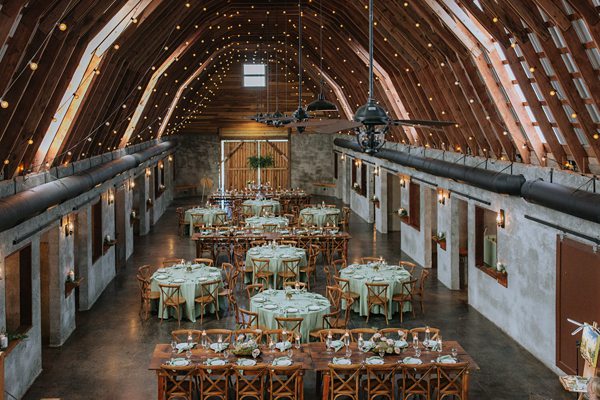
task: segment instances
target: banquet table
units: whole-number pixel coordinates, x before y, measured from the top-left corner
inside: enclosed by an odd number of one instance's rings
[[[182,316],[186,316],[189,321],[195,322],[202,310],[201,306],[196,306],[194,299],[201,294],[201,285],[205,282],[219,280],[219,287],[223,286],[221,272],[218,268],[207,266],[203,264],[192,264],[189,272],[186,265],[179,264],[171,267],[158,269],[151,277],[151,291],[160,292],[159,284],[179,284],[181,287],[181,295],[185,298],[186,302],[183,308]],[[169,308],[169,315],[165,315],[164,318],[171,316],[176,317],[175,309]],[[206,309],[212,313],[215,311],[212,305]],[[161,310],[162,304],[162,296],[159,300],[159,310]],[[221,308],[225,304],[219,304]],[[164,317],[159,314],[159,318]]]
[[[212,207],[203,207],[199,208],[192,208],[185,211],[185,223],[189,225],[189,229],[190,237],[194,231],[192,218],[192,214],[203,214],[203,223],[207,226],[213,226],[215,215],[220,214],[226,214],[226,210],[220,208]]]
[[[273,272],[274,285],[276,282],[278,272],[283,272],[283,260],[285,259],[300,258],[299,268],[307,265],[306,250],[288,245],[268,245],[266,246],[255,247],[248,250],[246,256],[246,266],[250,267],[254,266],[253,259],[269,259],[269,271]],[[245,282],[252,281],[253,280],[246,277]]]
[[[402,283],[411,280],[411,274],[401,266],[391,265],[381,265],[378,263],[370,263],[366,264],[352,264],[340,271],[340,277],[349,280],[349,285],[350,291],[360,294],[360,299],[352,305],[352,310],[359,313],[359,315],[364,316],[368,315],[368,290],[365,283],[385,283],[389,284],[387,295],[389,300],[388,313],[388,318],[391,319],[394,312],[397,311],[397,303],[392,302],[393,295],[401,293],[402,289]],[[372,311],[375,313],[383,314],[383,307],[375,306]],[[410,303],[404,303],[404,312],[412,310]]]
[[[332,226],[336,226],[339,222],[339,218],[340,210],[336,208],[323,207],[308,207],[310,208],[305,208],[300,211],[300,216],[301,220],[306,219],[306,216],[311,215],[313,216],[313,221],[316,226],[322,227],[328,224]]]
[[[261,210],[263,206],[273,206],[273,213],[279,214],[281,207],[279,202],[275,200],[265,199],[255,199],[251,200],[246,200],[241,204],[252,207],[252,214],[255,216],[260,216]]]
[[[264,217],[256,216],[254,217],[250,217],[245,219],[246,225],[248,227],[257,228],[261,228],[265,224],[273,224],[279,227],[287,227],[289,222],[287,218],[283,217]]]
[[[322,322],[322,316],[330,312],[330,301],[321,295],[316,293],[292,289],[293,290],[267,290],[257,294],[251,298],[250,307],[250,311],[258,313],[259,317],[258,325],[270,329],[277,329],[277,325],[275,317],[300,317],[304,318],[301,327],[302,340],[308,342],[310,332],[323,327]],[[291,294],[291,298],[287,298],[287,294]]]

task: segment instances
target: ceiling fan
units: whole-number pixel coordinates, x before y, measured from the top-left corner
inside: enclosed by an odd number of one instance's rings
[[[369,0],[369,91],[367,103],[359,108],[355,113],[353,121],[329,121],[332,123],[320,125],[316,130],[317,133],[335,133],[344,130],[355,129],[357,136],[357,141],[365,153],[375,153],[385,144],[385,136],[391,126],[407,126],[432,129],[440,129],[446,126],[450,126],[455,124],[455,122],[449,121],[440,121],[403,119],[395,120],[390,118],[387,111],[377,103],[373,97],[373,68],[374,60],[373,56],[374,40],[373,30],[374,20],[374,13],[373,0]]]

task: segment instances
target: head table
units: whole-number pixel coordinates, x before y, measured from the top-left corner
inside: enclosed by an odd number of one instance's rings
[[[310,332],[322,328],[322,316],[330,312],[330,302],[324,297],[316,293],[297,290],[267,290],[252,297],[250,304],[250,310],[259,314],[259,325],[269,329],[278,329],[275,317],[285,317],[304,318],[301,327],[302,341],[308,341]]]
[[[356,302],[352,305],[352,310],[359,313],[362,317],[368,315],[368,290],[365,283],[387,283],[389,286],[387,292],[387,296],[389,300],[388,311],[388,318],[392,318],[393,313],[398,310],[393,308],[397,304],[392,302],[392,298],[394,294],[402,293],[402,283],[411,280],[411,274],[401,266],[376,263],[369,263],[367,264],[352,264],[340,271],[340,277],[349,280],[349,290],[360,295],[360,301]],[[374,307],[372,312],[383,314],[383,307]],[[410,303],[404,303],[404,312],[412,310]]]
[[[201,287],[203,283],[215,280],[219,282],[218,286],[222,287],[222,280],[221,271],[217,268],[207,266],[203,264],[197,264],[187,265],[179,264],[171,267],[158,269],[151,277],[151,291],[160,292],[159,284],[171,284],[180,285],[181,291],[181,295],[186,301],[183,316],[194,323],[202,310],[200,306],[196,307],[194,300],[201,294]],[[159,314],[159,318],[169,318],[169,316],[175,316],[175,312],[173,308],[169,308],[169,315],[165,314],[164,316]],[[159,301],[159,310],[162,310],[162,295]],[[214,312],[214,306],[211,305],[207,311]],[[210,289],[214,289],[214,285],[211,285]],[[192,271],[187,271],[189,266]]]
[[[246,266],[251,267],[255,266],[254,265],[253,259],[269,259],[269,269],[273,274],[273,281],[271,284],[273,288],[275,286],[278,272],[283,272],[283,260],[298,258],[300,259],[299,267],[303,267],[307,265],[306,250],[288,245],[273,245],[269,244],[265,246],[254,247],[248,250],[246,256]],[[247,282],[254,279],[246,279]]]
[[[287,227],[289,222],[287,218],[283,217],[265,217],[256,216],[250,217],[245,219],[246,226],[253,228],[259,228],[263,227],[263,225],[267,224],[271,224],[275,225],[280,228]]]
[[[357,344],[353,342],[349,346],[351,353],[350,357],[345,357],[345,349],[343,348],[336,352],[327,349],[324,343],[314,343],[302,344],[299,348],[293,347],[291,353],[292,366],[300,364],[305,371],[313,371],[317,372],[316,399],[328,400],[329,364],[334,362],[334,358],[348,360],[353,364],[364,365],[370,361],[366,360],[376,354],[372,353],[364,353],[357,348]],[[432,364],[440,357],[449,356],[453,347],[457,352],[456,362],[468,362],[470,371],[479,370],[479,366],[475,361],[462,347],[457,341],[444,341],[442,352],[425,350],[420,343],[422,352],[419,358],[423,364]],[[171,346],[167,344],[157,344],[154,349],[148,369],[156,372],[157,379],[158,399],[164,399],[164,378],[160,372],[161,365],[169,362],[173,356]],[[191,352],[190,362],[192,365],[207,364],[208,360],[221,359],[228,365],[236,364],[253,357],[238,357],[228,353],[216,353],[211,349],[195,346]],[[398,354],[384,355],[384,364],[391,367],[402,368],[404,359],[416,357],[415,350],[411,345]],[[267,366],[271,365],[282,356],[288,355],[289,352],[271,351],[265,344],[261,344],[261,354],[254,360],[259,364]],[[464,384],[468,389],[469,379],[468,373],[465,378]],[[400,377],[401,372],[399,369],[396,376]],[[174,356],[183,358],[183,354]],[[321,379],[325,375],[325,380]],[[466,396],[463,400],[467,400]]]

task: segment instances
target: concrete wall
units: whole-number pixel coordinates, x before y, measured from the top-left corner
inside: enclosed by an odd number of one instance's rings
[[[115,275],[115,248],[110,246],[97,261],[92,262],[91,247],[91,205],[99,199],[103,202],[103,236],[109,235],[115,239],[115,222],[122,224],[125,234],[126,258],[133,253],[134,239],[130,216],[134,198],[134,191],[128,189],[136,177],[146,182],[145,167],[153,168],[160,160],[165,166],[165,190],[158,202],[146,229],[161,216],[173,197],[172,164],[166,154],[147,161],[136,169],[128,171],[75,198],[66,201],[13,228],[0,233],[0,303],[0,330],[6,330],[6,287],[4,261],[7,256],[31,243],[32,249],[32,326],[26,333],[29,337],[20,341],[5,356],[6,390],[14,397],[21,398],[42,370],[42,338],[41,293],[48,293],[48,315],[43,317],[49,324],[49,346],[61,346],[75,328],[75,291],[65,298],[65,282],[69,271],[76,268],[78,276],[84,278],[79,291],[80,308],[84,310],[91,307]],[[115,203],[109,204],[109,192],[114,192],[116,187],[125,187],[124,200],[118,204],[124,204],[125,210],[121,218],[115,220]],[[0,182],[0,195],[10,195],[10,186],[15,187],[14,183]],[[90,165],[98,165],[96,160],[83,160],[71,172]],[[44,284],[49,287],[41,289],[41,256],[48,271],[44,271]],[[149,192],[149,185],[141,185],[146,193],[138,193],[138,198],[145,199],[154,194]],[[74,223],[74,235],[65,235],[65,229],[68,220]],[[46,181],[37,175],[31,179],[39,184]],[[27,186],[21,185],[18,189],[31,188],[31,180],[25,179]],[[40,251],[41,241],[48,250]]]
[[[307,133],[297,134],[293,133],[290,137],[291,164],[293,167],[291,171],[291,186],[303,188],[309,193],[314,194],[330,196],[334,195],[334,189],[315,186],[314,183],[320,182],[333,183],[334,177],[334,169],[333,142],[332,135],[324,134],[311,134]]]
[[[219,180],[221,145],[220,147],[220,137],[216,134],[199,134],[187,133],[184,135],[180,135],[178,140],[181,145],[174,159],[174,173],[176,185],[194,185],[200,189],[200,180],[205,177],[213,180],[213,187],[209,192],[218,188]]]
[[[559,231],[524,218],[529,215],[588,236],[597,237],[600,230],[600,225],[527,202],[520,197],[497,194],[455,181],[430,175],[383,160],[334,146],[334,150],[347,154],[346,158],[357,157],[410,177],[426,181],[431,184],[418,182],[421,186],[421,228],[419,232],[405,223],[401,225],[402,249],[420,264],[427,267],[431,265],[432,201],[437,204],[437,230],[446,233],[447,247],[445,251],[438,248],[438,279],[450,289],[458,289],[459,253],[461,234],[459,219],[465,202],[468,206],[468,298],[470,304],[550,368],[558,372],[555,363],[556,256],[556,239]],[[497,281],[475,266],[475,206],[488,209],[495,213],[502,208],[506,213],[506,228],[498,228],[497,241],[498,261],[506,265],[508,273],[508,287],[501,286]],[[462,155],[428,149],[410,148],[410,153],[462,163],[492,170],[510,172],[510,166],[507,162],[487,160],[471,156],[462,161]],[[590,189],[589,178],[575,174],[553,171],[552,178],[554,182],[583,190]],[[540,178],[550,181],[551,169],[520,164],[514,164],[513,174],[522,174],[529,180]],[[343,198],[349,184],[349,178],[340,175],[337,181],[336,195]],[[443,206],[434,201],[437,187],[450,191],[450,197]],[[402,189],[402,206],[408,209],[408,190]],[[379,213],[384,212],[385,206],[375,210],[377,223],[383,223],[384,219]],[[359,212],[364,212],[364,204],[358,204],[355,200],[350,203]],[[407,147],[400,145],[391,145],[392,150],[409,151]],[[350,175],[350,168],[341,168],[340,173]],[[581,238],[572,237],[572,239],[591,245]],[[381,174],[375,179],[385,179],[385,174]],[[387,197],[382,194],[380,200],[385,201]],[[466,233],[463,227],[462,236]]]

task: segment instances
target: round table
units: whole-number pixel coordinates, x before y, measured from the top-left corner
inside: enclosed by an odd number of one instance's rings
[[[187,317],[190,321],[194,322],[202,310],[200,306],[196,306],[194,301],[201,293],[201,285],[205,282],[219,280],[219,288],[223,285],[222,281],[221,270],[217,268],[207,266],[203,264],[195,264],[191,265],[192,271],[187,272],[187,266],[179,264],[171,267],[158,269],[151,277],[151,291],[160,292],[159,284],[179,284],[181,287],[181,296],[185,298],[186,302],[181,315]],[[170,316],[176,317],[174,308],[169,308],[169,315],[163,316],[167,318]],[[159,318],[162,318],[160,312],[162,305],[162,296],[159,302]],[[214,306],[208,307],[209,312],[214,313]],[[225,304],[220,304],[221,309]]]
[[[279,202],[275,200],[265,199],[260,200],[254,199],[252,200],[245,200],[242,204],[247,206],[251,206],[252,210],[252,214],[256,216],[260,216],[261,210],[263,206],[273,206],[273,213],[279,214],[281,207]]]
[[[215,215],[220,214],[226,214],[226,210],[218,208],[210,207],[206,208],[202,207],[203,208],[192,208],[185,211],[185,223],[190,225],[189,229],[190,237],[193,233],[194,229],[193,227],[192,214],[203,214],[203,223],[207,226],[212,226],[214,222]]]
[[[253,217],[245,218],[246,226],[254,228],[259,228],[266,224],[273,224],[280,228],[288,226],[289,222],[287,218],[283,217],[262,217],[257,216]]]
[[[316,293],[299,291],[293,289],[288,291],[291,293],[291,299],[287,298],[285,290],[267,290],[252,297],[250,303],[250,310],[259,314],[259,325],[268,329],[277,329],[277,323],[274,317],[300,317],[304,318],[301,327],[301,333],[303,340],[307,343],[311,331],[323,328],[322,321],[322,316],[330,312],[330,302],[323,296]]]
[[[340,210],[336,208],[327,208],[329,207],[322,208],[310,207],[304,209],[300,211],[300,219],[304,220],[306,215],[313,215],[313,224],[320,227],[326,226],[328,224],[331,226],[338,226]]]
[[[288,258],[300,258],[299,268],[307,265],[306,251],[303,249],[286,245],[268,245],[266,246],[255,247],[248,250],[246,256],[246,266],[251,267],[254,265],[252,259],[261,258],[270,260],[269,265],[269,269],[274,275],[275,280],[277,276],[277,273],[283,270],[282,260]],[[253,280],[246,275],[245,281],[250,282]],[[304,279],[306,278],[301,276],[300,279]]]
[[[401,293],[402,289],[402,283],[411,280],[411,274],[401,266],[391,265],[386,265],[378,266],[378,263],[371,263],[367,264],[352,264],[340,271],[340,277],[349,280],[349,287],[350,291],[360,294],[360,300],[352,305],[352,310],[359,313],[359,315],[364,316],[368,315],[368,290],[365,283],[385,283],[389,284],[387,295],[389,299],[388,314],[388,318],[391,319],[393,314],[397,309],[396,303],[391,302],[393,295]],[[372,312],[376,313],[383,314],[383,308],[379,307],[373,307]],[[404,312],[412,310],[410,303],[404,303]]]

